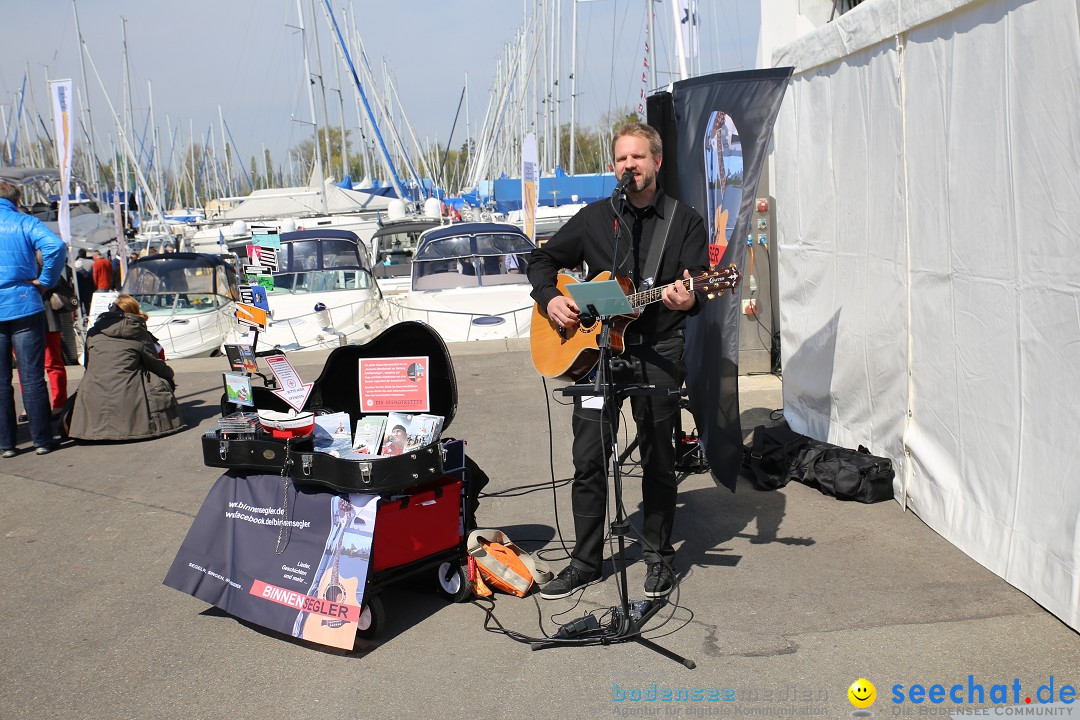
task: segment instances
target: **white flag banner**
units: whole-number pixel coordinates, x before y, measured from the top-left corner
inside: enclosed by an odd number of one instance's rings
[[[539,170],[537,141],[535,133],[530,133],[525,136],[522,148],[522,164],[521,168],[522,186],[522,206],[523,228],[525,235],[535,242],[536,219],[538,200]]]
[[[50,81],[50,92],[52,99],[56,142],[57,164],[60,175],[60,184],[58,214],[58,224],[61,238],[67,243],[71,241],[70,222],[70,195],[72,148],[73,143],[72,122],[74,115],[72,84],[70,79]]]
[[[682,47],[686,57],[698,58],[699,54],[699,44],[698,31],[699,21],[698,0],[679,0],[679,16]]]

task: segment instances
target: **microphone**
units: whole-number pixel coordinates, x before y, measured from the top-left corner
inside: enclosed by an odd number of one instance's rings
[[[632,171],[626,170],[619,180],[613,192],[613,196],[618,196],[624,194],[627,187],[633,183],[634,179],[634,175]]]

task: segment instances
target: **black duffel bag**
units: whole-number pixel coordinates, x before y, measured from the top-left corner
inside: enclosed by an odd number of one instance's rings
[[[792,471],[792,478],[842,500],[852,500],[864,503],[875,503],[893,498],[893,481],[895,474],[890,459],[871,455],[865,447],[859,446],[858,451],[815,440],[810,440],[800,452],[799,457]]]
[[[775,490],[786,486],[791,480],[802,450],[811,442],[811,438],[793,431],[783,420],[780,424],[773,426],[758,425],[754,430],[750,445],[744,448],[742,465],[746,476],[759,491]]]

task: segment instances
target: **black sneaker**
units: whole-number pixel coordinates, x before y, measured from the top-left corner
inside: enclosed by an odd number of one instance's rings
[[[552,580],[543,586],[540,593],[541,598],[549,600],[564,598],[572,594],[578,590],[600,579],[601,575],[599,571],[592,575],[573,566],[569,565]]]
[[[666,597],[671,591],[675,582],[674,576],[670,568],[665,564],[661,562],[649,563],[649,565],[644,584],[644,593],[646,597],[651,598]]]

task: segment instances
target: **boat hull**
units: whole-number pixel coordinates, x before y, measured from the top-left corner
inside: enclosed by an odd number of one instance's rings
[[[510,288],[478,288],[430,291],[414,291],[388,297],[392,321],[414,320],[426,323],[435,328],[446,342],[464,342],[528,337],[534,303],[529,295],[530,285],[521,285]]]

